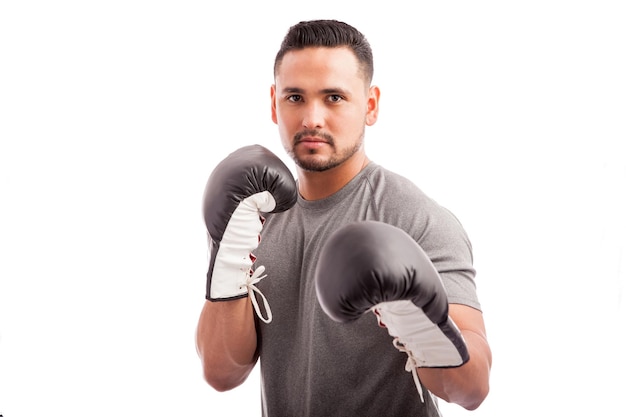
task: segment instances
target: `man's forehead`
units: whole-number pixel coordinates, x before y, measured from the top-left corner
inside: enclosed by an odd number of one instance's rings
[[[355,75],[362,80],[364,75],[362,70],[356,57],[351,49],[347,47],[337,47],[333,48],[323,47],[309,47],[304,49],[294,50],[286,53],[277,69],[276,78],[276,83],[285,86],[299,80],[315,79],[321,81],[326,77],[330,85],[323,88],[335,88],[334,83],[331,79],[354,79]],[[300,87],[296,85],[290,85],[290,87]]]
[[[286,66],[308,65],[331,66],[338,66],[343,67],[350,66],[359,67],[359,63],[354,52],[348,47],[343,46],[339,47],[310,47],[289,51],[284,55],[278,68],[278,73],[280,73],[282,68]]]

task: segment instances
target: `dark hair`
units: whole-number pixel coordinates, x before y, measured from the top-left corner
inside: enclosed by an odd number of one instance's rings
[[[310,21],[303,21],[291,27],[286,35],[276,56],[274,64],[274,74],[275,76],[285,54],[293,50],[300,50],[309,47],[326,47],[331,48],[347,46],[352,50],[360,64],[367,83],[371,82],[373,75],[373,54],[369,43],[362,33],[355,28],[343,22],[335,20],[314,20]]]

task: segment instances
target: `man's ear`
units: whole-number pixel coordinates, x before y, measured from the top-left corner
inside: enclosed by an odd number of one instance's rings
[[[271,87],[271,92],[270,90],[271,98],[271,114],[272,120],[276,125],[277,123],[276,102],[276,87],[274,83]]]
[[[369,94],[367,104],[366,125],[371,126],[375,124],[377,120],[379,108],[380,90],[377,86],[371,86],[369,89]]]

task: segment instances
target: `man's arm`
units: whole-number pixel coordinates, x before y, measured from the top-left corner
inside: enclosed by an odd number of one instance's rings
[[[316,271],[316,291],[322,309],[336,322],[349,322],[372,310],[377,317],[380,326],[385,327],[393,338],[394,346],[408,355],[407,367],[413,374],[420,397],[423,401],[422,383],[432,393],[446,401],[456,403],[467,409],[475,409],[484,401],[489,389],[489,375],[491,364],[491,353],[486,340],[484,324],[481,311],[457,304],[449,304],[444,285],[429,257],[410,235],[395,226],[375,221],[363,221],[350,224],[334,232],[322,249]]]
[[[263,277],[264,266],[252,267],[255,259],[253,252],[258,246],[263,225],[263,213],[275,213],[287,210],[294,205],[297,199],[297,189],[295,181],[287,166],[270,151],[258,144],[241,148],[230,154],[214,168],[206,185],[203,202],[203,212],[210,245],[210,260],[207,274],[206,301],[197,325],[196,346],[201,360],[206,381],[218,391],[230,390],[244,382],[256,363],[257,340],[253,305],[261,320],[271,322],[271,313],[264,297],[265,308],[268,318],[263,317],[254,298],[255,284]]]
[[[489,391],[489,377],[492,360],[491,351],[487,340],[484,320],[481,312],[468,306],[457,304],[449,304],[449,316],[456,324],[464,338],[469,352],[469,361],[458,368],[418,368],[419,378],[430,392],[448,402],[455,403],[469,410],[474,410],[483,402]]]
[[[242,384],[255,366],[258,356],[256,355],[257,339],[254,320],[254,313],[249,298],[238,299],[238,300],[214,302],[206,300],[198,322],[196,337],[196,347],[202,363],[204,378],[213,388],[219,391],[226,391],[234,388]]]

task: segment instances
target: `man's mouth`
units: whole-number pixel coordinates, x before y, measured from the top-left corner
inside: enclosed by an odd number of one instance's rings
[[[296,141],[296,145],[298,143],[328,143],[325,139],[314,137],[304,137]]]
[[[333,140],[330,135],[326,135],[320,132],[316,131],[305,131],[296,134],[294,138],[294,145],[297,145],[301,143],[306,144],[312,146],[320,146],[324,144],[328,144],[332,146]]]

